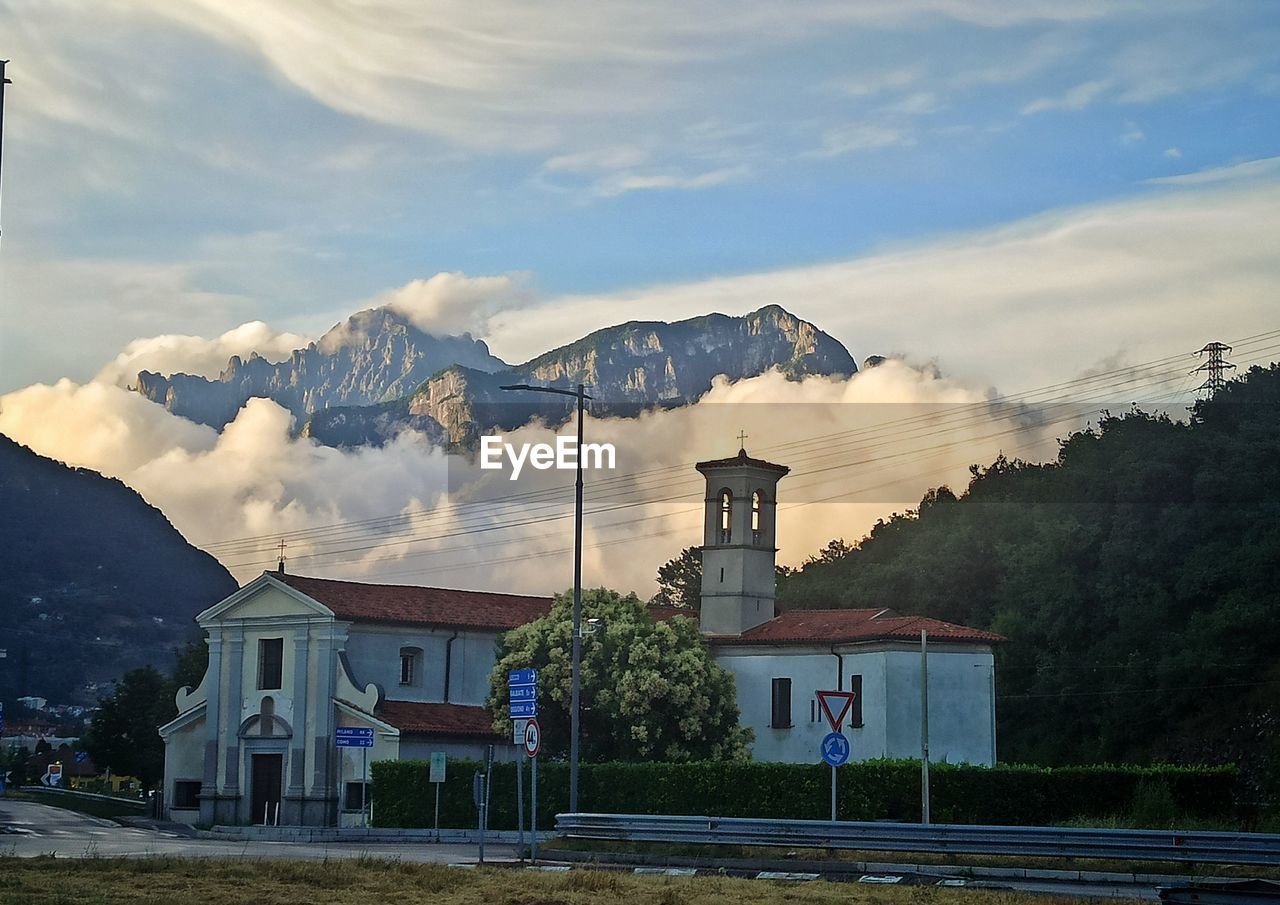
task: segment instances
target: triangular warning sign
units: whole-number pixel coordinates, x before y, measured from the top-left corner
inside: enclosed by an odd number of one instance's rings
[[[856,696],[854,692],[826,690],[816,692],[819,705],[827,719],[833,732],[839,732],[845,717],[848,713]]]

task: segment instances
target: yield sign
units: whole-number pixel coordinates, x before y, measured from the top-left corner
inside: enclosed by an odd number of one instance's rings
[[[819,705],[830,725],[833,732],[839,732],[845,717],[848,713],[856,696],[854,692],[825,690],[816,692]]]

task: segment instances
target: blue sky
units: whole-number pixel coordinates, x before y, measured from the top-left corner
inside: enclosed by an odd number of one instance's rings
[[[1040,228],[1051,238],[1146,205],[1181,204],[1179,217],[1202,209],[1229,220],[1238,202],[1274,237],[1275,169],[1248,165],[1280,154],[1280,7],[1270,2],[980,2],[976,0],[822,3],[401,3],[277,2],[253,6],[209,0],[130,0],[109,4],[0,0],[0,55],[11,58],[5,139],[4,244],[0,256],[0,392],[66,377],[85,382],[131,340],[177,333],[213,337],[252,319],[309,337],[371,300],[442,271],[511,276],[523,291],[480,309],[472,327],[514,360],[613,320],[734,309],[739,296],[689,288],[840,264],[869,269],[906,252],[924,266],[958,242],[987,247],[1001,231]],[[971,289],[934,303],[961,309],[935,331],[918,317],[896,319],[894,303],[851,322],[841,314],[851,301],[783,280],[774,292],[741,292],[743,311],[765,296],[814,319],[860,354],[905,350],[990,380],[1041,377],[1030,365],[1012,374],[984,373],[976,363],[1040,341],[1033,315],[1003,341],[983,323],[990,313]],[[1260,331],[1277,276],[1257,257],[1231,311],[1150,339],[1136,326],[1079,334],[1079,353],[1053,365],[1072,373],[1119,351],[1163,353],[1216,328]],[[1186,317],[1166,285],[1181,278],[1162,263],[1185,255],[1198,227],[1188,220],[1181,238],[1133,236],[1147,284],[1123,275],[1113,287],[1153,325]],[[1217,267],[1242,270],[1230,254],[1206,253],[1198,280],[1210,282]],[[1053,312],[1041,289],[1027,287],[1026,312]],[[1069,267],[1075,257],[1045,255],[1041,268]],[[1201,172],[1226,174],[1203,183],[1176,178]]]

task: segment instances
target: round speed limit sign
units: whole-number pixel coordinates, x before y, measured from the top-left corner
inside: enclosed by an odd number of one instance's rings
[[[541,743],[541,734],[539,725],[537,719],[529,719],[526,724],[524,733],[523,746],[526,753],[529,757],[536,757],[539,752]]]

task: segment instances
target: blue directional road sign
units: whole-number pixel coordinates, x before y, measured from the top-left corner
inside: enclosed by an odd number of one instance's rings
[[[372,728],[360,727],[336,727],[335,732],[336,747],[371,748],[374,744],[374,732]]]
[[[848,740],[841,732],[831,732],[824,737],[821,744],[821,752],[824,761],[832,766],[839,766],[847,762],[850,754],[850,744]]]
[[[537,673],[535,669],[527,668],[509,671],[509,686],[510,716],[514,719],[537,718]]]
[[[529,668],[524,669],[512,670],[509,673],[509,685],[535,685],[537,680],[537,669]]]

